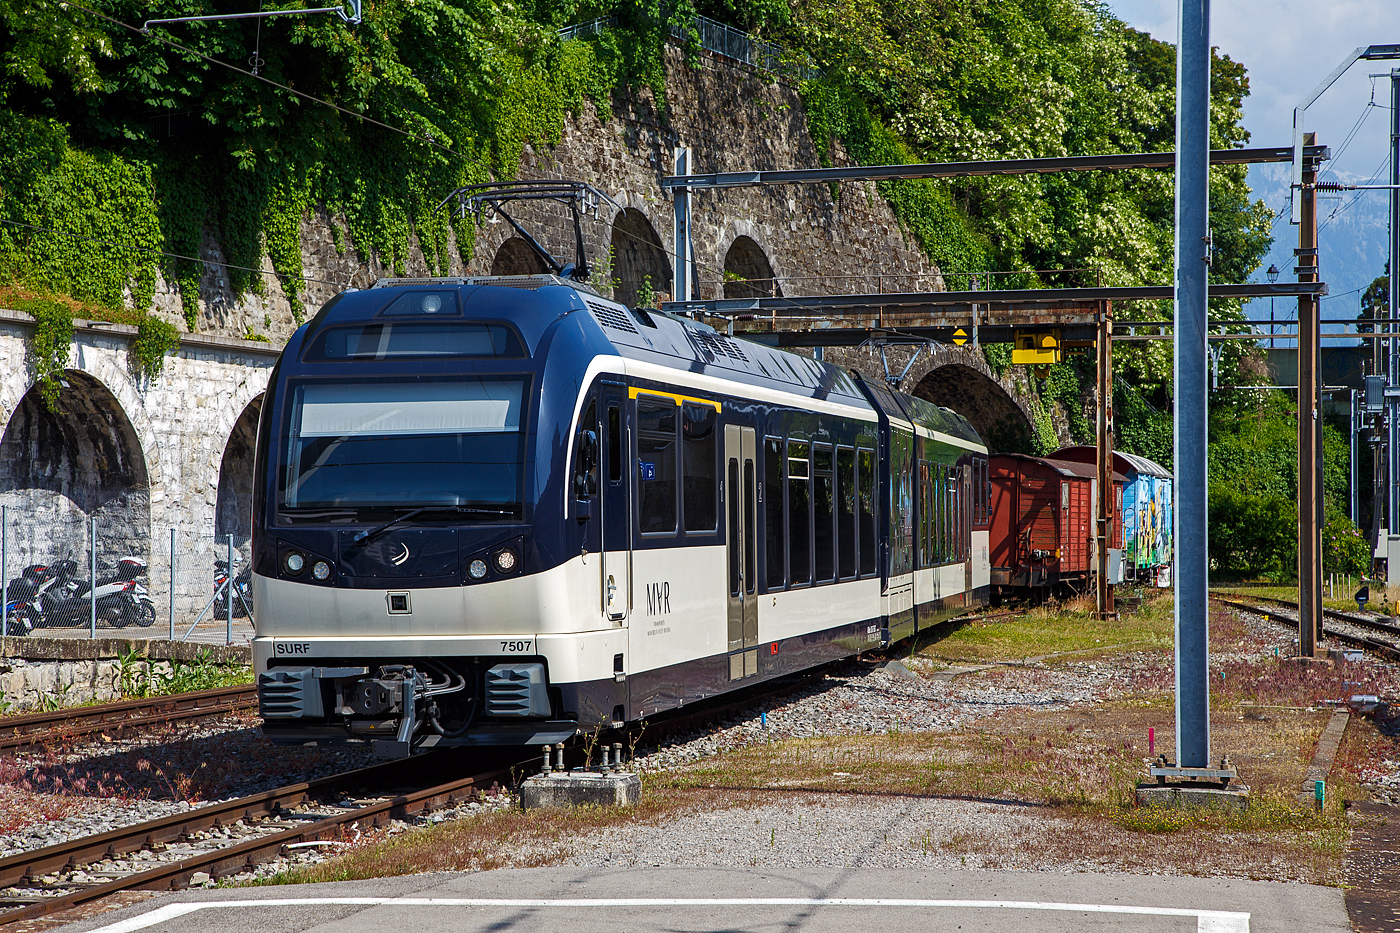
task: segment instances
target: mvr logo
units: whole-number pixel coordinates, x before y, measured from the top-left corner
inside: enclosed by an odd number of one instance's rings
[[[645,585],[646,595],[649,615],[668,614],[672,611],[669,604],[669,582],[662,582]]]

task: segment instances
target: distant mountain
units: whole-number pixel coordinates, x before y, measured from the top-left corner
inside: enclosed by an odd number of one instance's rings
[[[1383,273],[1388,253],[1388,192],[1379,190],[1324,194],[1319,197],[1319,234],[1321,279],[1329,285],[1329,296],[1322,301],[1323,318],[1354,318],[1359,311],[1360,294],[1372,280]],[[1281,270],[1280,281],[1295,280],[1293,250],[1297,245],[1298,229],[1288,221],[1290,168],[1287,164],[1251,165],[1248,178],[1255,199],[1260,199],[1281,214],[1273,228],[1274,246],[1255,274],[1256,281],[1266,281],[1264,270],[1273,262]],[[1323,180],[1353,184],[1385,182],[1384,176],[1373,180],[1343,172],[1328,174]],[[1269,319],[1268,299],[1251,302],[1245,312],[1252,319]],[[1296,317],[1296,302],[1275,301],[1276,317],[1291,320]],[[1341,330],[1325,327],[1324,332]]]

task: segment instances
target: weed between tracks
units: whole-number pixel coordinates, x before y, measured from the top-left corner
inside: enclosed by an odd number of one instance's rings
[[[1110,700],[1050,711],[1023,706],[982,718],[974,726],[949,732],[839,735],[748,744],[691,765],[644,776],[642,802],[632,810],[504,811],[375,839],[322,864],[285,873],[264,883],[346,880],[420,872],[545,866],[616,850],[620,861],[670,846],[678,863],[696,852],[694,833],[720,834],[719,851],[752,865],[805,863],[812,850],[781,849],[797,833],[810,833],[818,850],[831,853],[839,842],[853,865],[864,859],[911,867],[934,863],[1010,869],[1124,870],[1338,883],[1347,827],[1343,801],[1364,796],[1357,783],[1380,759],[1397,757],[1397,743],[1361,722],[1352,723],[1331,779],[1328,808],[1319,814],[1295,799],[1331,710],[1315,702],[1356,692],[1395,691],[1393,667],[1377,664],[1303,666],[1273,657],[1272,647],[1290,642],[1283,632],[1224,613],[1212,614],[1213,747],[1229,756],[1253,791],[1248,811],[1160,810],[1134,806],[1133,785],[1145,775],[1148,727],[1155,727],[1159,752],[1174,750],[1169,600],[1157,600],[1121,623],[1089,623],[1084,610],[1039,611],[1024,618],[1041,631],[1017,632],[1000,621],[967,626],[939,642],[920,646],[921,657],[991,662],[1145,639],[1157,640],[1114,658],[1077,656],[1048,671],[1008,666],[966,676],[969,687],[1026,686],[1078,664],[1111,666],[1120,685]],[[843,808],[856,814],[861,836],[820,837],[825,818]],[[720,814],[738,808],[770,821],[757,826]],[[901,814],[923,813],[917,826]]]
[[[1092,601],[1077,600],[1067,605],[1049,605],[1012,616],[962,624],[952,623],[919,636],[913,648],[914,657],[944,663],[980,663],[1011,662],[1074,651],[1081,658],[1095,654],[1121,651],[1124,646],[1170,650],[1173,631],[1172,606],[1170,599],[1158,599],[1145,604],[1141,612],[1123,614],[1116,620],[1098,620]]]

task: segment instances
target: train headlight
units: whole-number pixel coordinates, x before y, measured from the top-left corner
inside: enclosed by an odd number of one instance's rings
[[[324,561],[317,561],[312,568],[312,577],[319,581],[323,581],[329,578],[331,571],[330,565]]]
[[[474,580],[479,580],[485,577],[487,572],[487,565],[482,559],[476,559],[470,562],[468,569],[469,576]]]
[[[517,561],[517,556],[513,550],[506,548],[496,554],[494,559],[497,569],[503,573],[509,573],[516,567]]]
[[[288,551],[283,558],[283,565],[286,572],[292,575],[296,575],[301,573],[305,566],[305,558],[301,553],[294,551]]]

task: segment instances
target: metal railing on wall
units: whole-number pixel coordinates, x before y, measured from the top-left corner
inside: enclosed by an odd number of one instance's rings
[[[704,16],[696,16],[690,26],[701,48],[718,56],[778,75],[806,80],[822,77],[822,71],[808,64],[793,61],[782,47]],[[573,25],[557,30],[561,41],[586,38],[617,25],[618,19],[616,14]],[[691,32],[684,23],[672,22],[669,27],[670,37],[684,43],[690,39]]]
[[[250,638],[254,619],[247,537],[171,528],[149,533],[149,526],[119,514],[65,517],[0,506],[0,635],[75,638],[121,637],[177,639],[232,644]]]

